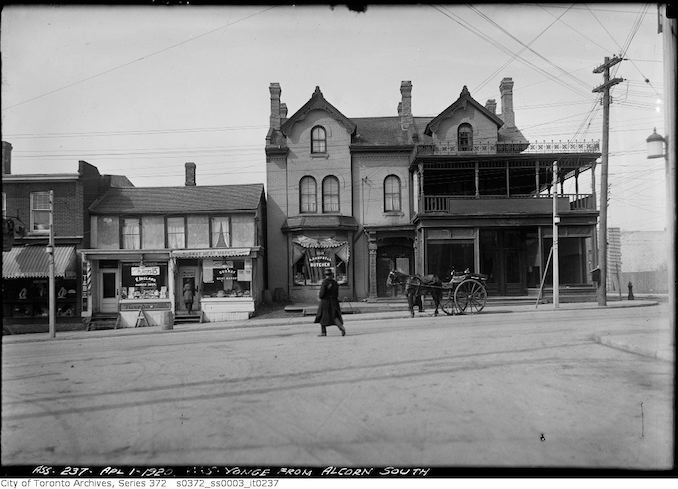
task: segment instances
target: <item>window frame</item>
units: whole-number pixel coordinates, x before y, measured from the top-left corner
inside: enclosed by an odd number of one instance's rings
[[[299,214],[310,214],[318,212],[317,199],[317,181],[313,176],[309,175],[304,175],[299,181]],[[312,181],[313,185],[313,203],[312,210],[304,210],[304,195],[312,195],[309,193],[303,193],[304,188],[303,181]]]
[[[49,211],[50,213],[49,197],[50,191],[37,191],[35,192],[30,192],[29,196],[30,214],[30,232],[34,234],[49,234]],[[47,225],[47,229],[35,229],[36,221],[34,215],[35,211],[40,212],[47,212],[48,218]],[[42,195],[46,196],[47,200],[47,209],[34,207],[34,197],[37,197],[38,195]]]
[[[459,125],[457,131],[457,143],[458,151],[473,151],[473,128],[471,124],[466,122]],[[462,145],[462,135],[467,139],[464,145]]]
[[[216,214],[209,216],[209,245],[210,249],[221,249],[216,246],[213,240],[215,232],[213,228],[213,224],[215,219],[225,219],[228,224],[227,236],[228,240],[226,248],[232,248],[232,234],[231,215]]]
[[[187,249],[187,221],[186,216],[165,216],[165,243],[167,249]],[[180,248],[170,248],[170,228],[169,224],[170,220],[178,220],[181,219],[183,223],[183,246]],[[176,232],[172,234],[177,234]]]
[[[384,178],[383,187],[384,196],[383,197],[383,206],[384,212],[402,212],[402,185],[401,180],[399,176],[394,174],[389,174]],[[397,192],[387,192],[387,182],[391,181],[397,182]],[[397,194],[398,202],[398,208],[387,208],[387,202],[389,202],[389,195],[390,197],[391,207],[393,207],[393,196]]]
[[[340,186],[339,179],[333,175],[329,175],[323,178],[321,186],[322,196],[322,213],[340,213]],[[330,210],[326,209],[326,196],[334,197],[334,194],[326,194],[326,183],[332,181],[336,183],[336,210]]]
[[[325,128],[320,125],[315,125],[311,130],[311,154],[327,154],[327,132]],[[320,134],[320,131],[322,131],[322,137],[316,137],[316,133]],[[316,144],[321,145],[322,149],[316,146]]]
[[[119,225],[120,235],[120,249],[137,249],[141,250],[143,241],[142,238],[142,216],[121,216]],[[125,238],[128,234],[125,234],[125,220],[136,220],[137,222],[138,233],[136,236],[139,238],[137,243],[138,247],[134,248],[125,247]],[[129,236],[134,236],[133,234],[129,234]]]

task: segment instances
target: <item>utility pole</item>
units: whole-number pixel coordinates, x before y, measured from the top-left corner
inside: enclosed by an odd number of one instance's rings
[[[607,306],[607,299],[607,220],[608,176],[609,121],[610,87],[622,82],[623,78],[618,78],[610,79],[610,68],[623,60],[615,55],[612,59],[605,57],[604,63],[593,70],[593,73],[603,73],[604,77],[604,83],[591,91],[594,92],[603,92],[603,137],[602,141],[601,170],[600,221],[598,247],[599,245],[599,260],[600,280],[597,293],[598,305]]]
[[[558,229],[559,219],[557,207],[557,202],[558,194],[557,190],[558,172],[558,163],[556,159],[553,163],[553,178],[552,182],[553,190],[553,231],[552,247],[553,259],[553,272],[552,276],[553,282],[553,303],[555,309],[559,308],[559,242]]]
[[[49,218],[49,242],[46,251],[48,254],[49,278],[48,295],[49,293],[49,334],[50,338],[55,338],[55,272],[54,249],[54,229],[53,224],[54,194],[53,190],[49,190],[49,203],[50,207]]]

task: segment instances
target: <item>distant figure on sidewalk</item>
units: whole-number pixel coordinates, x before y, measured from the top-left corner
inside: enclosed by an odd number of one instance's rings
[[[321,336],[327,336],[326,327],[332,325],[337,325],[344,337],[346,332],[343,326],[343,320],[338,300],[338,284],[334,278],[333,270],[329,269],[325,271],[325,278],[322,283],[319,292],[319,296],[320,302],[314,323],[320,323],[321,327]]]
[[[191,284],[187,282],[183,288],[183,297],[184,301],[188,314],[192,314],[192,308],[193,304],[194,294],[193,288]]]
[[[634,300],[633,287],[633,285],[631,281],[629,281],[628,284],[628,300]]]

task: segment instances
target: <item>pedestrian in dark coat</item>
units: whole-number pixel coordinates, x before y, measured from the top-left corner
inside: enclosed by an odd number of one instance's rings
[[[339,327],[343,337],[346,333],[343,323],[343,320],[338,299],[338,294],[339,290],[332,269],[325,270],[325,278],[322,283],[319,292],[320,303],[318,309],[314,322],[321,325],[321,336],[326,336],[326,326],[335,325]]]
[[[184,301],[188,314],[191,314],[192,310],[193,303],[194,297],[194,293],[193,288],[191,284],[187,282],[183,288],[183,297]]]

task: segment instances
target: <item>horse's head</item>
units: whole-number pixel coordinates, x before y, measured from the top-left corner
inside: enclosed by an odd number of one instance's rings
[[[403,274],[394,269],[389,272],[386,283],[387,287],[390,287],[394,285],[398,285],[402,283],[402,278]]]

